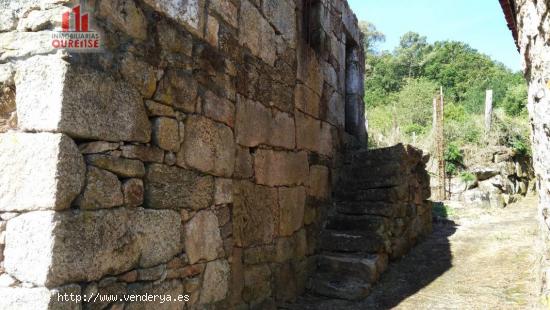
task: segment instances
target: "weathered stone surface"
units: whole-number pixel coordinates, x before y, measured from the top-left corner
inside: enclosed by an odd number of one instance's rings
[[[156,90],[157,76],[158,72],[155,68],[144,61],[137,58],[132,53],[127,53],[121,62],[121,72],[125,79],[138,90],[139,90],[142,95],[147,98],[151,98]]]
[[[81,289],[79,285],[73,285],[75,284],[49,290],[43,287],[27,288],[22,287],[12,288],[0,288],[0,306],[4,309],[17,310],[42,309],[76,310],[81,309],[81,304],[74,302],[67,302],[58,299],[58,296],[66,294],[76,296],[81,294]]]
[[[5,9],[2,11],[5,13],[5,17],[0,20],[0,32],[6,32],[15,29],[15,28],[17,24],[17,20],[13,12],[12,12]]]
[[[295,113],[296,121],[296,140],[298,148],[303,149],[310,150],[326,156],[332,156],[334,151],[333,149],[332,132],[331,126],[327,123],[317,120],[299,112]]]
[[[219,256],[223,250],[222,246],[222,242],[219,229],[218,220],[214,213],[205,210],[197,213],[184,227],[185,243],[185,247],[190,263],[193,264],[201,260],[211,261],[219,257]]]
[[[222,300],[227,296],[228,288],[228,284],[230,272],[230,268],[229,263],[225,260],[217,260],[211,262],[207,264],[204,272],[203,285],[201,291],[200,297],[200,301],[202,304],[206,304]]]
[[[44,210],[48,209],[59,210],[69,208],[72,201],[80,192],[84,184],[86,170],[83,158],[73,140],[66,136],[61,134],[38,133],[34,134],[22,133],[7,133],[0,135],[0,177],[0,211],[13,211]]]
[[[313,51],[309,49],[305,49],[299,48],[297,50],[299,62],[298,60],[297,65],[297,79],[314,92],[320,96],[322,95],[323,83],[324,81],[321,67],[319,63],[318,59]]]
[[[153,120],[153,142],[162,149],[174,152],[178,152],[180,147],[179,140],[180,142],[179,135],[178,123],[176,119],[169,118],[165,117],[158,117]]]
[[[237,103],[236,125],[235,129],[237,138],[236,139],[237,143],[246,146],[252,147],[263,144],[283,147],[292,150],[295,146],[295,128],[294,121],[289,114],[270,109],[258,103],[239,96]]]
[[[180,280],[170,280],[159,283],[154,282],[136,283],[128,285],[128,294],[138,296],[146,296],[144,294],[160,296],[166,296],[166,300],[168,300],[167,294],[172,302],[167,301],[163,303],[156,301],[151,301],[136,299],[136,301],[130,302],[125,305],[124,310],[130,310],[155,309],[162,310],[183,310],[187,302],[178,297],[185,294],[184,286]]]
[[[240,32],[239,43],[249,48],[254,55],[260,58],[265,62],[271,65],[274,64],[276,57],[276,51],[273,47],[275,46],[275,33],[273,29],[261,14],[258,9],[247,0],[241,2],[241,11],[239,23]]]
[[[296,187],[292,188],[282,187],[278,189],[279,207],[279,236],[290,236],[302,227],[304,222],[304,211],[306,200],[306,192],[304,187]]]
[[[151,116],[163,116],[175,118],[176,114],[173,108],[169,106],[156,102],[152,100],[146,100],[145,103],[147,110],[148,114]]]
[[[179,168],[156,164],[152,164],[147,167],[145,179],[145,206],[158,209],[179,209],[186,208],[196,210],[204,209],[210,206],[213,200],[214,194],[214,178],[210,176],[202,176],[192,171]]]
[[[308,194],[314,197],[321,199],[326,199],[330,197],[331,186],[330,179],[330,174],[329,169],[325,166],[318,165],[314,165],[310,167],[309,183],[309,187]]]
[[[168,21],[162,20],[157,23],[157,34],[160,46],[162,49],[162,55],[172,63],[186,63],[192,55],[192,51],[193,43],[191,34],[180,31],[172,26]]]
[[[185,112],[194,113],[197,99],[197,84],[189,72],[171,69],[166,71],[163,77],[159,83],[158,88],[155,94],[154,99],[159,102],[172,106],[177,110],[181,110]]]
[[[183,1],[161,0],[146,0],[144,1],[155,9],[155,10],[164,14],[168,17],[173,19],[184,26],[189,30],[201,36],[202,25],[204,25],[204,0],[191,0]]]
[[[253,169],[253,163],[252,156],[249,149],[237,146],[235,167],[234,176],[238,178],[244,178],[244,179],[252,177],[254,172]]]
[[[256,181],[260,184],[272,186],[295,185],[304,184],[307,180],[309,174],[309,170],[307,154],[306,152],[288,152],[259,149],[254,156],[254,161]]]
[[[122,0],[101,0],[99,7],[99,16],[107,20],[126,33],[130,36],[136,39],[143,40],[147,37],[147,21],[142,11],[136,6],[135,2]]]
[[[14,278],[10,276],[6,273],[2,273],[4,274],[0,274],[0,287],[9,287],[13,286],[18,282]]]
[[[224,20],[232,26],[236,28],[238,25],[238,19],[237,21],[238,13],[238,8],[229,0],[211,0],[210,3],[210,7],[219,14],[221,15]]]
[[[154,281],[160,279],[166,272],[166,264],[162,264],[157,266],[149,268],[139,269],[137,271],[138,280],[143,281]]]
[[[137,159],[144,162],[149,162],[162,163],[164,160],[164,152],[160,149],[156,147],[140,145],[125,145],[121,147],[123,157],[133,159]]]
[[[342,95],[337,92],[333,92],[328,101],[327,105],[327,122],[335,126],[342,128],[345,126],[345,101]]]
[[[314,117],[317,118],[319,117],[320,96],[302,84],[297,84],[295,90],[295,105],[297,109]]]
[[[29,58],[38,55],[43,55],[50,54],[54,52],[51,42],[52,32],[50,31],[40,31],[38,32],[12,32],[0,33],[0,41],[2,44],[0,47],[0,62],[4,62],[16,59]]]
[[[226,99],[220,98],[213,93],[209,91],[205,94],[202,108],[204,115],[217,121],[224,123],[232,128],[234,126],[235,118],[235,107],[233,103]]]
[[[126,178],[139,177],[137,178],[143,177],[145,173],[145,169],[143,163],[137,160],[126,159],[109,155],[97,154],[92,155],[87,155],[85,158],[87,163],[96,167],[110,171],[121,177]]]
[[[16,75],[18,125],[22,130],[31,131],[50,131],[66,133],[73,137],[111,141],[129,141],[148,142],[150,138],[150,126],[141,97],[135,89],[120,81],[116,81],[108,75],[95,70],[70,64],[55,56],[39,56],[26,61],[19,69]],[[101,88],[101,92],[96,91]]]
[[[212,121],[204,117],[192,116],[187,119],[185,127],[185,136],[182,150],[178,155],[178,164],[183,160],[189,166],[204,172],[219,176],[229,177],[233,174],[235,161],[235,147],[233,133],[229,127]]]
[[[464,203],[468,206],[475,207],[489,207],[491,206],[490,201],[490,194],[487,192],[483,191],[479,189],[474,189],[464,192],[462,195],[462,199]]]
[[[228,204],[233,202],[232,191],[233,193],[233,184],[231,179],[217,178],[216,177],[215,184],[215,196],[214,201],[216,205],[224,204]]]
[[[135,207],[139,206],[143,204],[144,196],[144,185],[142,179],[132,178],[123,182],[122,186],[122,190],[124,197],[124,205],[128,207]]]
[[[164,159],[164,163],[169,166],[174,166],[177,162],[177,158],[175,154],[171,152],[167,152]]]
[[[248,302],[258,302],[270,296],[272,292],[271,285],[271,271],[267,263],[262,265],[257,265],[247,266],[244,272],[244,280],[243,299]]]
[[[117,274],[130,270],[135,266],[150,267],[166,262],[182,250],[181,239],[182,226],[179,215],[175,211],[164,210],[130,209],[118,208],[111,210],[54,212],[50,211],[40,211],[23,214],[9,221],[7,227],[7,235],[4,264],[7,272],[13,275],[20,280],[50,287],[73,282],[98,280],[108,274]]]
[[[83,192],[75,202],[75,205],[79,206],[83,209],[94,209],[111,208],[117,206],[121,206],[124,202],[124,198],[121,189],[121,184],[116,175],[108,171],[89,166],[87,169],[86,185]]]
[[[205,37],[206,41],[212,45],[212,46],[217,47],[218,43],[218,38],[219,24],[216,18],[210,15],[209,15],[207,19],[207,24]]]
[[[269,187],[257,185],[248,181],[234,181],[234,190],[233,197],[234,201],[233,212],[233,235],[237,246],[245,247],[253,245],[267,244],[272,242],[277,229],[276,225],[277,213],[277,190]]]
[[[94,142],[84,143],[78,146],[81,153],[84,154],[93,154],[102,153],[115,150],[119,148],[119,143],[114,143],[102,141],[98,141]]]
[[[295,1],[289,0],[266,0],[262,2],[262,9],[267,18],[275,27],[277,31],[281,33],[283,37],[291,47],[294,47],[296,43],[296,17],[295,8],[296,6]]]
[[[31,11],[25,16],[19,20],[17,27],[18,31],[32,31],[34,32],[44,30],[49,28],[50,29],[60,26],[62,21],[62,15],[66,8],[64,7],[54,7],[54,8],[42,10],[35,10]],[[10,13],[7,13],[7,19],[9,19]],[[0,29],[2,23],[0,21]]]

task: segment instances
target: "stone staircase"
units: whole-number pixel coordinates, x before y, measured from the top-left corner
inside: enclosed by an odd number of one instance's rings
[[[422,156],[422,152],[409,146],[398,145],[393,147],[373,150],[358,150],[346,155],[339,184],[334,194],[333,205],[329,211],[322,231],[319,237],[319,253],[316,258],[316,271],[310,279],[308,286],[310,295],[329,298],[349,300],[361,300],[368,296],[372,286],[388,266],[388,261],[402,256],[414,245],[419,238],[431,232],[431,205],[427,200],[430,195],[428,174],[425,170],[426,156]]]

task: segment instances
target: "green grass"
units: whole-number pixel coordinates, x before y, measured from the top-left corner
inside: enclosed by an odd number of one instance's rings
[[[443,218],[449,218],[455,215],[455,210],[449,206],[445,205],[444,203],[438,202],[433,202],[432,207],[432,213],[437,216]]]

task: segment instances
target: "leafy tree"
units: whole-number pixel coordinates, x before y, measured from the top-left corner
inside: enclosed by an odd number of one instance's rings
[[[367,21],[359,21],[359,27],[364,36],[363,39],[363,46],[365,51],[370,54],[377,54],[378,49],[377,48],[377,44],[385,41],[385,35],[377,29],[375,25]]]
[[[407,32],[401,37],[399,45],[395,51],[395,54],[401,67],[403,76],[410,78],[420,76],[424,57],[429,51],[430,47],[427,42],[427,38],[414,32]]]
[[[376,50],[376,43],[381,41],[383,37],[372,24],[365,22],[361,28],[365,35],[365,46],[367,50],[365,85],[365,98],[370,127],[370,133],[384,143],[392,143],[396,141],[408,142],[413,132],[422,140],[424,147],[430,148],[433,141],[431,134],[432,112],[432,100],[439,87],[443,87],[445,98],[445,142],[460,146],[471,144],[480,146],[492,143],[513,147],[520,152],[528,152],[529,132],[525,116],[527,97],[526,83],[520,73],[514,73],[502,64],[479,52],[463,42],[447,41],[428,43],[426,37],[414,32],[408,32],[401,37],[399,46],[392,52]],[[488,89],[493,90],[493,101],[497,120],[490,134],[484,132],[483,117],[485,102],[485,94]],[[497,115],[503,109],[506,115]]]
[[[400,124],[407,126],[414,124],[425,128],[431,125],[433,109],[432,104],[433,99],[438,87],[437,84],[424,78],[417,79],[405,79],[405,85],[400,92],[398,92],[396,97]]]
[[[502,105],[506,113],[510,116],[519,116],[526,113],[527,93],[527,86],[523,83],[512,86],[507,90],[503,100]]]

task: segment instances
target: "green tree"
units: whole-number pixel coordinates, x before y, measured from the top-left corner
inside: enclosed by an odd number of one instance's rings
[[[363,46],[365,51],[369,54],[377,54],[378,52],[377,46],[379,42],[380,43],[385,41],[385,35],[377,29],[375,25],[367,21],[359,21],[359,28],[363,35]]]
[[[425,133],[427,128],[431,126],[432,118],[432,102],[438,87],[436,83],[424,78],[419,78],[417,79],[405,79],[405,85],[401,91],[397,93],[396,98],[397,102],[396,105],[398,113],[398,119],[400,124],[408,131],[407,128],[423,129],[417,133]]]
[[[502,105],[506,113],[510,116],[518,116],[526,114],[527,94],[527,87],[524,82],[510,87],[506,92],[503,100]]]
[[[401,67],[402,75],[411,78],[420,76],[424,57],[429,52],[430,48],[427,42],[427,38],[414,32],[407,32],[401,37],[399,46],[395,49],[395,54]]]

